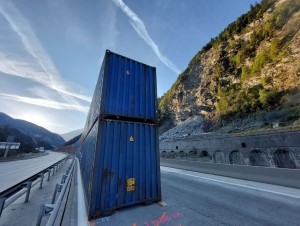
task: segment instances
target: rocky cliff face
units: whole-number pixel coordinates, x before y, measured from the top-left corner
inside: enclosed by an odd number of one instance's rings
[[[172,87],[160,100],[160,132],[162,133],[197,116],[197,120],[201,123],[201,127],[204,131],[220,129],[222,124],[253,117],[255,121],[260,120],[258,115],[267,114],[267,118],[273,117],[275,122],[288,122],[299,125],[300,82],[300,0],[263,0],[261,4],[251,6],[251,10],[246,14],[241,16],[237,21],[229,25],[223,32],[204,47],[191,61],[187,68],[178,78]],[[284,116],[272,117],[279,111],[285,111]],[[199,120],[200,116],[204,120]],[[195,128],[200,128],[197,124]]]

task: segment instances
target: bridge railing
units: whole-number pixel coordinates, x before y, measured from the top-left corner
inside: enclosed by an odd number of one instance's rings
[[[75,163],[75,157],[73,157],[73,159],[65,174],[62,177],[61,183],[56,185],[52,199],[52,200],[51,204],[42,204],[40,208],[40,211],[37,219],[36,226],[40,226],[43,216],[48,215],[50,215],[46,225],[50,226],[54,225],[61,205],[64,197],[64,195],[71,180]],[[56,201],[55,203],[56,196],[58,192],[60,193]]]
[[[24,203],[27,203],[29,199],[31,189],[37,185],[39,185],[39,189],[42,189],[44,179],[47,177],[47,181],[51,180],[50,179],[51,173],[53,177],[55,172],[56,172],[61,168],[63,164],[68,159],[67,155],[64,159],[60,160],[49,167],[27,179],[19,184],[15,185],[8,189],[0,193],[0,218],[3,211],[3,210],[23,195],[26,194]]]

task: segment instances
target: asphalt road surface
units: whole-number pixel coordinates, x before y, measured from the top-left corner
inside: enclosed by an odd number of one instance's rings
[[[121,209],[111,216],[97,219],[91,222],[91,225],[119,225],[142,226],[174,225],[178,226],[219,225],[292,225],[300,225],[300,189],[296,189],[285,187],[218,176],[176,169],[165,167],[161,167],[162,192],[163,201],[168,205],[163,207],[157,204],[147,206],[139,205]]]
[[[51,152],[51,150],[48,155],[43,156],[30,159],[22,160],[7,162],[1,162],[0,165],[0,193],[13,186],[23,181],[37,173],[43,170],[57,162],[62,159],[66,157],[66,155],[67,154]]]

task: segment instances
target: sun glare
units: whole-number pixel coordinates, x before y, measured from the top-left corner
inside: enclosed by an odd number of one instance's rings
[[[42,114],[35,113],[29,112],[31,113],[27,113],[20,116],[19,118],[33,123],[40,126],[45,127],[43,128],[51,126],[51,123],[49,123],[49,119],[42,115]]]

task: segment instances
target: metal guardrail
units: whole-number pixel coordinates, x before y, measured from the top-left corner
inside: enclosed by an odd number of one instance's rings
[[[65,158],[61,160],[49,167],[38,173],[34,175],[30,178],[25,181],[21,182],[21,184],[18,184],[5,191],[0,194],[0,218],[4,209],[24,194],[26,193],[24,204],[28,202],[31,189],[32,188],[38,184],[39,184],[39,189],[42,189],[43,183],[46,174],[47,176],[48,174],[47,182],[48,180],[49,182],[51,173],[53,177],[55,171],[56,173],[62,166],[63,162],[67,160],[68,157],[65,157]]]
[[[36,226],[40,226],[43,216],[48,215],[50,215],[46,225],[50,226],[54,225],[62,202],[67,188],[71,180],[75,163],[75,158],[73,158],[73,160],[66,172],[62,177],[61,183],[56,185],[52,199],[52,200],[51,204],[42,204],[40,208],[40,211],[37,219]],[[56,196],[58,192],[60,193],[56,201],[55,203]]]

